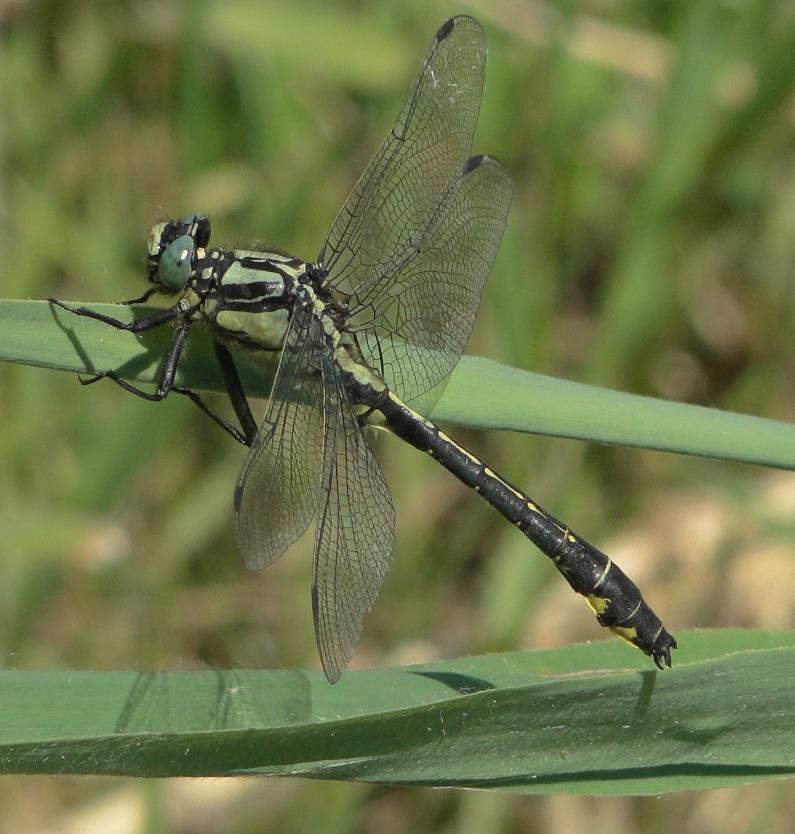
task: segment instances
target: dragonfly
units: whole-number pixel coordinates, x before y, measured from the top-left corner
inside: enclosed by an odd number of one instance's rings
[[[136,333],[168,325],[173,333],[153,390],[139,388],[110,370],[80,379],[87,384],[106,377],[139,397],[159,402],[173,391],[187,396],[249,450],[233,494],[237,545],[246,566],[258,570],[276,561],[316,521],[311,599],[318,653],[328,681],[337,682],[355,651],[366,616],[376,602],[391,561],[396,517],[384,474],[367,440],[370,427],[382,428],[430,456],[489,503],[549,557],[571,587],[589,603],[599,623],[649,655],[660,669],[671,665],[671,650],[678,646],[636,586],[613,561],[425,417],[465,349],[509,213],[513,185],[503,166],[491,156],[470,154],[484,83],[486,34],[475,19],[460,15],[445,22],[437,31],[393,127],[337,215],[314,263],[277,251],[228,250],[210,246],[211,226],[206,215],[193,215],[155,225],[148,243],[148,291],[129,305],[162,293],[175,302],[131,323],[52,299],[63,310]],[[198,393],[176,385],[176,374],[192,326],[208,325],[237,426],[214,412]],[[263,421],[256,422],[234,362],[232,347],[282,351]]]

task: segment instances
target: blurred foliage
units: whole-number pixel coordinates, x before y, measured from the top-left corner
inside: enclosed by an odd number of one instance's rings
[[[213,217],[215,239],[231,246],[268,241],[311,259],[334,214],[391,123],[428,41],[447,15],[468,10],[487,27],[491,52],[476,148],[501,158],[517,185],[512,215],[469,350],[517,366],[634,391],[788,420],[795,414],[793,339],[795,332],[795,8],[785,1],[637,3],[628,0],[433,2],[253,2],[42,2],[6,0],[0,4],[0,235],[5,297],[116,300],[141,291],[145,232],[155,219],[201,209]],[[0,539],[3,543],[0,639],[7,667],[111,669],[301,666],[316,664],[308,594],[311,543],[305,542],[261,576],[246,575],[236,558],[231,531],[231,489],[244,454],[186,402],[142,403],[105,384],[82,391],[67,374],[0,366]],[[734,465],[522,436],[462,434],[494,466],[618,559],[674,629],[692,625],[792,627],[795,582],[793,477]],[[691,831],[789,831],[795,803],[785,784],[664,800],[530,799],[291,782],[154,784],[40,779],[0,787],[0,830],[86,830],[86,815],[114,808],[117,830],[510,831],[582,830]],[[521,536],[425,458],[386,440],[380,447],[399,514],[394,568],[369,622],[355,663],[373,665],[521,646],[552,646],[597,636],[589,615]]]

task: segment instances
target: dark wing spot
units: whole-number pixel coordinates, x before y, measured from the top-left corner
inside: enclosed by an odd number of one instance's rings
[[[481,165],[485,158],[485,156],[481,154],[469,158],[464,166],[464,173],[469,173],[477,168]]]
[[[451,18],[446,21],[441,26],[437,32],[436,37],[437,42],[440,42],[448,37],[455,25],[455,18]]]

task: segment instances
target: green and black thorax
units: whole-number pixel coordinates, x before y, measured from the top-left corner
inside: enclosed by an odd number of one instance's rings
[[[227,250],[209,246],[211,228],[209,219],[201,214],[168,221],[152,227],[149,240],[148,275],[156,290],[169,296],[180,292],[184,318],[192,323],[207,322],[222,339],[256,350],[282,349],[288,323],[295,317],[295,327],[315,334],[316,348],[327,351],[337,364],[343,379],[349,382],[350,393],[370,407],[374,405],[373,396],[386,390],[381,374],[365,361],[355,335],[346,329],[349,312],[345,294],[331,287],[323,264],[310,263],[281,251]],[[317,324],[310,328],[310,319]]]

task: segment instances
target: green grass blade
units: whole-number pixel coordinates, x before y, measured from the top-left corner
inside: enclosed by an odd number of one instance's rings
[[[4,773],[78,773],[150,776],[264,774],[437,786],[473,786],[539,793],[649,794],[753,782],[793,775],[795,733],[795,633],[728,631],[683,633],[677,667],[661,673],[648,668],[641,657],[614,641],[543,652],[497,654],[402,669],[350,672],[333,688],[317,672],[287,671],[176,672],[141,674],[126,672],[5,672],[1,674],[0,759]]]
[[[443,396],[431,414],[439,421],[484,428],[513,430],[646,448],[790,469],[795,468],[795,425],[753,416],[631,394],[537,374],[501,365],[488,359],[470,356],[463,359],[452,376]]]
[[[628,394],[530,373],[476,357],[463,357],[431,415],[439,421],[482,428],[505,429],[649,448],[791,469],[795,468],[795,426],[762,418]],[[129,380],[152,382],[171,331],[167,327],[138,337],[62,311],[55,312],[46,302],[0,300],[0,360],[63,370],[88,372],[115,369]],[[198,328],[178,377],[178,384],[200,390],[223,390],[207,333]],[[274,354],[271,361],[257,362],[241,356],[241,373],[246,387],[253,395],[266,396],[269,390],[278,357]],[[127,320],[144,314],[145,307],[132,309],[112,305],[91,305],[93,309]]]

